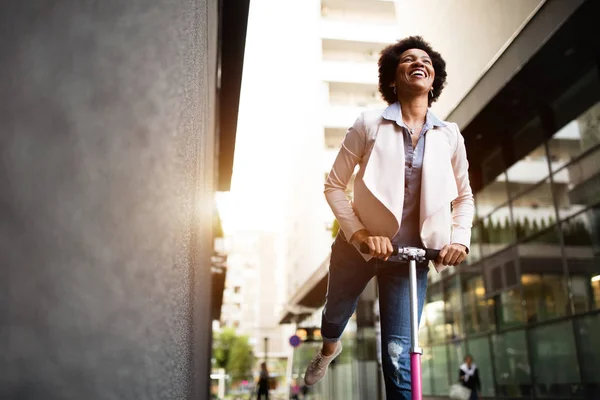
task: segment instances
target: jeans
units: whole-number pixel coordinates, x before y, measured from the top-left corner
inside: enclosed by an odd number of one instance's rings
[[[367,262],[352,245],[346,242],[341,234],[335,239],[332,250],[329,273],[329,280],[325,306],[322,316],[321,332],[324,341],[334,342],[339,340],[347,323],[357,306],[358,298],[367,284],[376,275],[378,280],[381,330],[382,356],[382,365],[385,382],[387,400],[411,399],[410,370],[410,306],[408,268],[407,263],[389,262],[373,259]],[[417,269],[418,309],[420,320],[427,287],[427,264],[420,264]]]

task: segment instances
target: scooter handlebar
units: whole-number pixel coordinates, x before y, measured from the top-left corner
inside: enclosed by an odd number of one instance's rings
[[[432,249],[425,248],[425,258],[428,260],[435,260],[439,257],[440,250]],[[367,243],[363,243],[360,245],[360,249],[361,253],[365,254],[369,254],[370,253],[370,249]],[[400,246],[393,244],[393,249],[392,256],[397,256],[399,251],[400,247]]]

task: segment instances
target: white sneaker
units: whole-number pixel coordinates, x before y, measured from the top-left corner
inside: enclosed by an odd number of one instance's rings
[[[341,341],[338,341],[334,353],[328,356],[323,355],[320,349],[310,363],[307,368],[304,378],[306,384],[310,386],[318,382],[323,378],[327,371],[329,364],[340,354],[342,350],[342,346]]]

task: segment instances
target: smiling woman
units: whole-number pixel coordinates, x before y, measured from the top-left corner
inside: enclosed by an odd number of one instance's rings
[[[469,180],[464,140],[456,124],[439,120],[428,108],[439,97],[446,82],[445,61],[421,37],[408,37],[384,49],[379,60],[379,91],[389,105],[386,109],[363,112],[348,130],[325,184],[325,196],[341,228],[332,247],[326,303],[322,318],[323,346],[308,366],[305,376],[306,384],[311,385],[323,378],[331,361],[341,353],[342,347],[339,340],[365,286],[376,275],[378,279],[381,325],[382,361],[387,400],[411,399],[411,381],[410,366],[408,354],[419,352],[418,346],[412,346],[408,306],[417,303],[420,315],[423,305],[427,283],[428,264],[421,263],[416,273],[416,296],[409,296],[407,264],[392,254],[393,246],[442,249],[434,263],[437,270],[460,264],[466,257],[470,240],[474,206]],[[358,164],[359,170],[354,179],[354,201],[349,203],[345,191]],[[356,249],[369,248],[369,254],[362,254]]]
[[[400,70],[411,66],[414,60],[420,58],[422,64],[420,69],[422,74],[428,73],[419,85],[424,85],[430,93],[428,99],[428,106],[431,106],[439,97],[446,83],[447,72],[446,71],[446,63],[439,53],[433,50],[430,45],[418,36],[414,36],[405,39],[384,49],[379,60],[379,90],[386,103],[391,104],[398,101],[398,95],[396,87],[401,90],[409,90],[414,82],[404,79],[397,79],[401,77]],[[411,70],[408,72],[417,72]]]

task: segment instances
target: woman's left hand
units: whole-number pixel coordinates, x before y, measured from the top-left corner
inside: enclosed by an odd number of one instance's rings
[[[456,243],[444,246],[440,251],[438,258],[436,261],[444,265],[456,266],[463,262],[466,258],[467,254],[467,247],[461,244]]]

